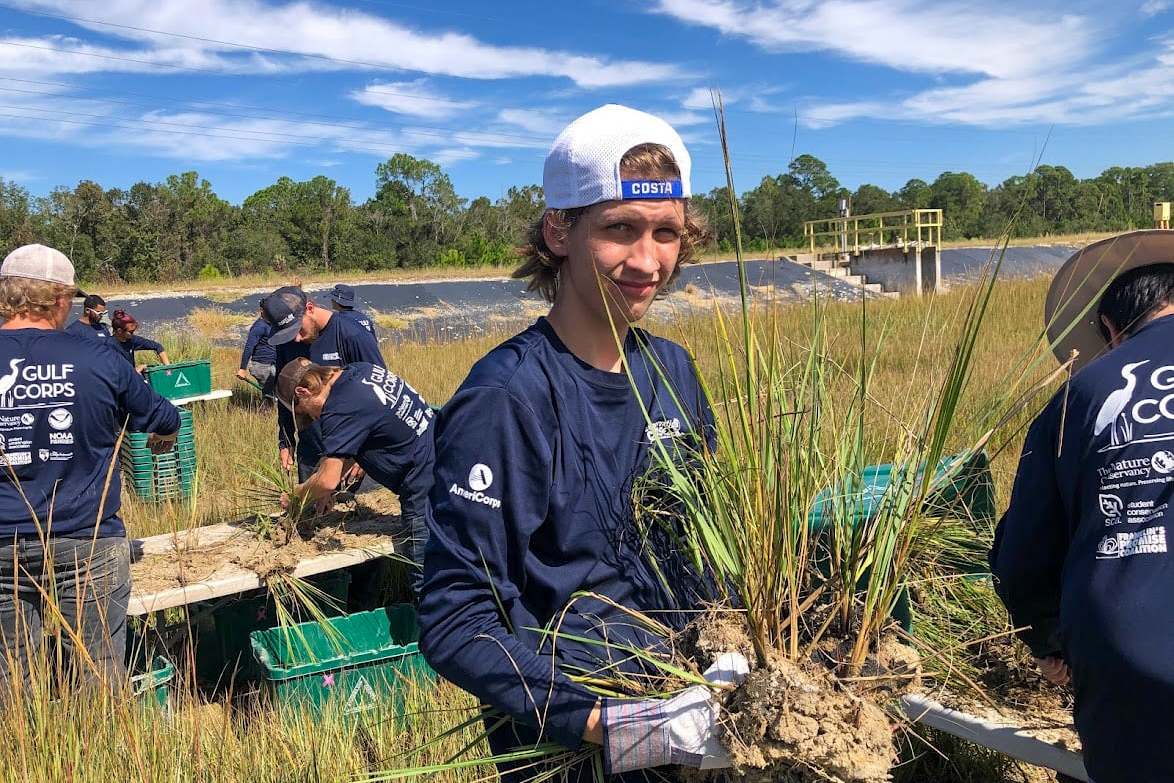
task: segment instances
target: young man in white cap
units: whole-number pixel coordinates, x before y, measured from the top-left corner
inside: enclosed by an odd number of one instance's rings
[[[355,322],[372,335],[376,334],[373,322],[369,316],[363,312],[355,309],[354,305],[356,298],[354,290],[351,286],[343,284],[336,284],[331,291],[332,307],[339,314]]]
[[[62,332],[77,290],[72,263],[59,251],[40,245],[26,245],[9,253],[0,268],[0,370],[0,474],[0,692],[27,684],[35,661],[52,662],[53,656],[39,657],[46,626],[55,626],[58,616],[71,630],[56,633],[61,650],[76,676],[116,687],[124,670],[126,613],[130,592],[130,549],[119,513],[121,482],[114,450],[123,429],[146,432],[151,449],[164,452],[173,446],[181,423],[177,409],[152,389],[116,351],[104,343]]]
[[[999,523],[990,559],[996,589],[1047,679],[1062,685],[1071,684],[1075,694],[1075,719],[1089,776],[1098,783],[1174,780],[1174,585],[1174,563],[1167,536],[1174,505],[1174,231],[1137,231],[1094,243],[1073,256],[1056,274],[1045,304],[1048,333],[1062,362],[1077,350],[1076,373],[1043,410],[1028,431],[1007,512]]]
[[[268,343],[275,348],[275,367],[279,371],[296,358],[303,357],[318,365],[340,367],[356,362],[366,362],[382,367],[386,366],[374,336],[349,320],[336,316],[332,310],[317,305],[299,286],[285,286],[277,289],[261,301],[261,315],[271,328]],[[317,423],[312,423],[300,431],[295,430],[293,418],[286,407],[278,405],[278,435],[280,460],[287,471],[297,466],[300,481],[304,481],[316,470],[322,451],[322,439]],[[361,472],[356,468],[350,478],[361,477]]]
[[[683,459],[702,458],[713,436],[713,414],[685,349],[633,327],[709,235],[689,204],[689,156],[678,134],[663,119],[610,104],[578,118],[559,135],[546,160],[543,180],[547,210],[531,232],[517,276],[552,303],[548,315],[480,360],[442,412],[437,438],[432,531],[426,552],[420,616],[422,649],[435,670],[511,720],[489,735],[495,754],[550,739],[573,751],[585,741],[604,745],[604,768],[608,775],[670,764],[708,767],[729,765],[717,738],[714,702],[708,689],[686,691],[685,702],[602,698],[570,678],[575,674],[647,674],[636,657],[610,644],[649,649],[662,643],[617,605],[677,625],[696,604],[701,583],[666,537],[638,525],[633,515],[633,486],[648,470],[654,442]],[[709,672],[715,682],[733,682],[745,672],[739,655]],[[527,763],[499,766],[508,780],[522,780],[539,772]],[[579,765],[570,778],[590,778],[590,765]],[[666,590],[657,569],[674,583]]]

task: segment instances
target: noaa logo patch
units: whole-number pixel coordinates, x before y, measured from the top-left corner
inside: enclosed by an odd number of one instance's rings
[[[51,427],[56,430],[64,430],[69,428],[73,422],[73,417],[69,410],[63,408],[59,408],[52,411],[48,417],[48,422]]]

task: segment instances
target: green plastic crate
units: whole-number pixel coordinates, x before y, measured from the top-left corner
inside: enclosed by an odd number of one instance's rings
[[[169,659],[160,655],[152,657],[149,667],[139,673],[133,675],[130,680],[132,692],[141,703],[154,705],[166,714],[170,713],[171,684],[175,675],[175,667]]]
[[[415,606],[397,605],[341,617],[330,621],[331,633],[316,623],[252,632],[250,641],[255,659],[265,674],[264,684],[280,709],[296,713],[306,711],[316,715],[341,713],[344,718],[361,719],[366,716],[402,715],[405,710],[404,687],[410,683],[422,684],[434,680],[435,675],[418,650],[418,623]]]
[[[120,459],[128,488],[141,500],[152,502],[189,498],[194,492],[198,463],[195,446],[191,411],[179,408],[181,424],[175,447],[169,452],[157,455],[152,453],[147,446],[148,433],[127,432],[124,438]]]
[[[204,683],[215,686],[259,680],[264,676],[250,651],[250,634],[254,631],[275,628],[279,621],[275,600],[267,589],[251,595],[226,602],[202,602],[192,605],[193,614],[201,617],[194,631],[195,641],[194,655],[197,676]],[[345,568],[305,578],[307,582],[323,593],[324,597],[315,602],[318,609],[327,617],[337,617],[345,612],[352,575]],[[311,620],[309,610],[295,606],[293,610],[297,620]]]
[[[211,389],[211,364],[209,360],[182,362],[167,365],[152,365],[144,369],[148,383],[164,397],[172,399],[209,393]]]

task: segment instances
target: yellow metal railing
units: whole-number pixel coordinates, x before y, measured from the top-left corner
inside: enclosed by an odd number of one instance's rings
[[[812,253],[820,249],[829,252],[858,254],[864,250],[882,247],[938,247],[941,241],[942,209],[915,209],[902,211],[867,214],[808,221],[804,222],[804,233]]]

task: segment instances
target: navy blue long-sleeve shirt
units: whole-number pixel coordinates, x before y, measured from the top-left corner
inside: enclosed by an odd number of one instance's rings
[[[105,340],[112,337],[111,332],[107,324],[101,322],[97,325],[78,319],[69,324],[65,331],[71,334],[97,340]]]
[[[1174,648],[1174,561],[1169,553],[1168,534],[1174,500],[1174,315],[1147,323],[1124,342],[1079,372],[1034,421],[1027,435],[1008,510],[998,526],[990,560],[997,588],[1016,626],[1033,626],[1020,634],[1035,656],[1061,655],[1072,667],[1076,724],[1084,746],[1086,769],[1097,783],[1174,780]]]
[[[122,430],[172,434],[180,428],[179,410],[153,390],[110,344],[50,329],[0,329],[0,446],[7,464],[0,460],[0,538],[38,535],[38,523],[52,536],[89,537],[97,529],[98,536],[120,536],[126,533],[119,517],[121,482],[115,447]]]
[[[633,517],[633,486],[647,470],[652,442],[660,442],[695,457],[713,430],[713,419],[689,357],[681,347],[632,328],[623,351],[636,388],[623,373],[604,372],[582,363],[564,346],[546,320],[542,319],[480,360],[443,410],[437,432],[437,462],[432,493],[433,518],[426,553],[420,612],[422,649],[435,671],[527,727],[538,728],[567,748],[577,748],[597,695],[567,675],[606,671],[600,661],[628,656],[603,646],[544,635],[541,630],[557,624],[562,635],[625,642],[645,649],[660,642],[633,624],[631,616],[596,598],[571,598],[580,590],[605,596],[618,604],[666,620],[666,611],[683,607],[679,596],[668,594],[651,566],[647,546],[656,532],[640,528]],[[659,566],[672,574],[674,553],[664,553]],[[639,671],[639,663],[626,659],[618,669]]]
[[[342,367],[355,362],[364,362],[383,367],[387,367],[374,336],[349,320],[332,315],[315,340],[311,342],[292,341],[276,346],[277,372],[281,371],[289,361],[303,356],[318,365]],[[321,430],[317,421],[311,423],[299,431],[295,431],[293,416],[284,405],[278,405],[278,448],[285,448],[296,442],[299,461],[308,466],[316,464],[322,452]]]
[[[432,428],[434,417],[432,409],[414,389],[386,368],[365,362],[348,364],[332,385],[329,396],[323,405],[319,421],[323,442],[322,456],[355,460],[370,478],[399,495],[403,515],[425,514],[428,496],[432,485],[435,452]]]
[[[269,344],[268,340],[271,330],[269,324],[262,318],[257,318],[251,326],[247,336],[245,345],[242,351],[240,363],[240,369],[247,369],[248,362],[253,361],[260,363],[272,365],[276,363],[276,350]]]
[[[340,315],[356,323],[373,335],[375,335],[375,329],[374,324],[370,316],[361,311],[353,309],[345,310],[334,311],[336,315]]]
[[[107,344],[115,348],[131,365],[135,365],[135,352],[145,350],[161,353],[166,349],[159,343],[136,334],[131,336],[124,342],[114,338],[108,340]]]

